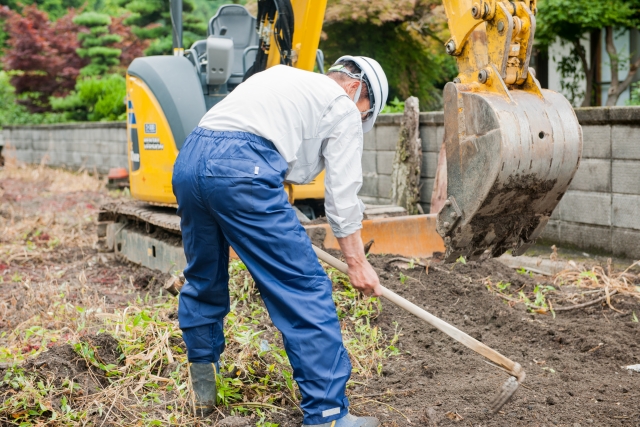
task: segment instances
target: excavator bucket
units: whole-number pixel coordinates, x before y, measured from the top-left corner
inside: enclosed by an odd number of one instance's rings
[[[507,1],[495,0],[445,0],[445,6],[452,37],[445,46],[447,52],[457,58],[459,74],[453,83],[448,83],[444,89],[445,143],[447,166],[447,198],[438,215],[437,230],[444,240],[446,248],[445,260],[451,262],[462,256],[475,259],[485,256],[497,257],[512,248],[514,256],[521,254],[540,236],[554,209],[566,191],[578,167],[582,150],[582,131],[571,105],[561,94],[542,89],[529,66],[536,24],[536,0]]]
[[[525,91],[509,91],[510,99],[491,93],[461,91],[456,84],[450,83],[445,87],[445,147],[447,158],[447,200],[438,215],[438,231],[447,246],[446,259],[451,262],[461,256],[476,259],[488,251],[491,257],[499,256],[509,249],[513,249],[515,255],[523,253],[542,232],[551,214],[568,187],[578,166],[582,147],[582,133],[573,109],[563,96],[551,91],[542,90],[542,97]]]

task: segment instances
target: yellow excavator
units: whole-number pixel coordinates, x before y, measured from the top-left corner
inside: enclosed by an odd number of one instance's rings
[[[475,259],[484,256],[498,256],[510,249],[519,255],[538,238],[577,170],[582,150],[582,132],[571,106],[562,95],[541,88],[529,66],[535,31],[536,0],[444,0],[451,36],[444,49],[458,60],[459,76],[444,88],[445,137],[447,177],[447,198],[439,214],[369,220],[363,224],[363,240],[375,240],[373,253],[396,253],[411,257],[423,257],[442,250],[449,262],[463,255]],[[242,5],[223,5],[209,22],[207,37],[186,49],[182,46],[182,0],[171,0],[174,55],[136,58],[127,71],[128,136],[131,195],[137,202],[107,204],[101,214],[100,234],[106,237],[107,245],[132,261],[163,270],[183,268],[184,259],[179,242],[174,242],[180,231],[171,183],[172,166],[185,139],[206,112],[251,74],[280,63],[310,71],[323,72],[323,58],[318,46],[327,0],[258,0],[258,17],[253,17]],[[310,185],[286,187],[291,202],[302,199],[322,201],[324,194],[323,175]],[[324,224],[309,226],[309,232],[322,231],[324,247],[337,249],[337,243]],[[167,244],[166,232],[175,244]]]
[[[126,80],[127,87],[128,129],[130,169],[130,188],[132,196],[139,200],[156,204],[175,205],[171,182],[173,165],[183,142],[207,111],[223,98],[247,77],[268,67],[282,63],[313,72],[315,64],[322,73],[324,59],[318,49],[326,1],[292,0],[259,0],[259,18],[254,18],[243,6],[234,4],[223,5],[209,21],[207,38],[196,42],[188,49],[182,48],[182,0],[171,0],[174,56],[153,56],[134,59],[128,70]],[[291,203],[296,199],[324,199],[323,175],[309,185],[287,187]]]

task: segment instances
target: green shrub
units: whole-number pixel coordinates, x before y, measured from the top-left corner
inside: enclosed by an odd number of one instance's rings
[[[403,113],[404,111],[405,106],[405,102],[398,99],[398,97],[396,97],[392,100],[387,102],[387,103],[383,109],[382,108],[381,114],[396,113]]]
[[[627,105],[634,106],[640,106],[640,85],[639,83],[635,83],[631,85],[630,92],[630,98],[627,102]]]
[[[15,93],[15,89],[10,82],[10,74],[4,71],[0,71],[0,127],[10,125],[44,124],[55,123],[65,120],[61,113],[37,113],[39,114],[30,113],[26,107],[18,103],[19,98]]]
[[[124,99],[126,94],[125,79],[117,73],[102,77],[88,77],[78,81],[75,90],[69,96],[62,98],[51,98],[51,104],[54,110],[65,112],[67,119],[73,121],[103,121],[124,120],[126,116],[126,109]]]
[[[457,74],[455,61],[450,56],[433,49],[431,41],[419,35],[407,24],[393,21],[379,25],[369,22],[358,22],[345,20],[341,22],[331,22],[323,26],[323,31],[327,34],[327,38],[321,41],[320,46],[324,52],[328,65],[347,52],[376,59],[385,71],[389,85],[389,100],[396,98],[403,100],[411,96],[419,97],[421,111],[441,110],[442,106],[442,89],[445,83],[452,80]]]

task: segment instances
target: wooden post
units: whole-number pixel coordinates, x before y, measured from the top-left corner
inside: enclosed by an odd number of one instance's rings
[[[419,135],[419,102],[417,97],[409,97],[405,102],[404,116],[401,123],[400,136],[398,141],[393,165],[391,199],[393,204],[404,207],[409,214],[419,214],[424,213],[420,204],[420,179],[422,155],[421,141]]]
[[[438,158],[435,180],[431,199],[430,210],[430,214],[437,214],[442,208],[447,198],[447,168],[446,157],[445,144],[441,142],[441,147]]]

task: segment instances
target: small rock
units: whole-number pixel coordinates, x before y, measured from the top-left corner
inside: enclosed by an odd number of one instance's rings
[[[574,423],[573,427],[580,427],[582,426],[578,423]]]
[[[423,366],[423,375],[431,379],[433,379],[436,372],[434,369],[428,366]]]
[[[554,405],[556,404],[556,400],[553,397],[549,396],[546,399],[546,403],[549,405]]]
[[[533,410],[533,406],[532,405],[528,405],[527,408],[529,410]]]
[[[595,423],[594,422],[594,420],[592,419],[586,419],[586,423],[591,424]]]
[[[431,427],[437,427],[442,418],[433,407],[428,407],[425,411],[422,417],[423,424],[428,426]]]

